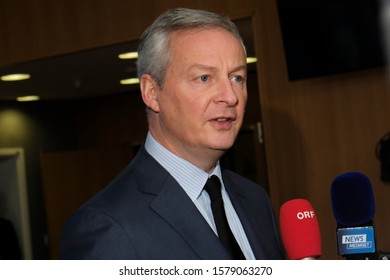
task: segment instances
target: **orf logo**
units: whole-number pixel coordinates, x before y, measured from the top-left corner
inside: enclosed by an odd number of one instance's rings
[[[314,211],[304,211],[302,212],[298,212],[297,214],[297,218],[300,220],[307,218],[314,218],[315,214]]]

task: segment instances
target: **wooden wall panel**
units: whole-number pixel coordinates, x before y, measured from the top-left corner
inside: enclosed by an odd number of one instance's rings
[[[75,115],[78,138],[78,144],[80,149],[108,147],[114,147],[130,145],[144,141],[147,131],[147,124],[145,107],[140,92],[136,91],[87,101],[79,107]]]
[[[64,223],[69,217],[77,209],[106,185],[126,166],[133,156],[131,153],[126,153],[121,149],[114,149],[98,149],[82,150],[70,152],[56,152],[43,154],[41,157],[43,184],[43,188],[45,199],[45,205],[48,229],[49,252],[51,259],[59,259],[59,247],[60,237]]]
[[[333,179],[340,174],[349,171],[359,171],[369,176],[372,182],[377,203],[376,223],[378,248],[385,251],[390,250],[390,225],[386,219],[390,212],[390,208],[387,202],[390,197],[390,187],[379,180],[379,164],[374,153],[376,143],[386,132],[390,131],[390,108],[389,73],[384,69],[376,69],[292,82],[288,80],[281,36],[276,9],[275,1],[265,1],[258,4],[256,11],[256,38],[259,61],[258,66],[258,73],[260,88],[260,100],[265,133],[268,175],[272,199],[276,208],[284,202],[297,197],[302,197],[311,201],[319,217],[322,236],[324,259],[338,259],[335,235],[336,223],[331,209],[330,190]]]
[[[183,1],[177,0],[160,1],[156,0],[141,1],[135,0],[118,0],[114,1],[104,0],[42,0],[38,1],[24,0],[0,0],[0,36],[1,40],[0,49],[0,65],[5,65],[79,51],[138,39],[142,32],[152,21],[155,17],[168,8],[183,6],[183,7],[202,8],[218,12],[234,15],[245,13],[253,10],[253,2],[249,0],[228,0],[224,1],[190,0]]]

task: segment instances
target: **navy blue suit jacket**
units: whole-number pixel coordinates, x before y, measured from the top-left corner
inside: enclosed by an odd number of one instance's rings
[[[142,147],[134,159],[111,184],[101,191],[73,214],[65,225],[62,235],[60,259],[181,259],[187,260],[194,259],[229,259],[230,257],[211,228],[190,199],[174,178],[153,158]],[[223,170],[222,173],[225,186],[245,231],[253,251],[257,259],[284,259],[283,249],[270,202],[266,193],[260,186],[230,171]]]

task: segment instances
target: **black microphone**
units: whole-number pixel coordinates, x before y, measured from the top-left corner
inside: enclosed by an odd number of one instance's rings
[[[336,236],[337,235],[338,254],[347,259],[377,259],[374,225],[375,205],[374,195],[370,180],[366,175],[358,172],[347,172],[336,177],[333,182],[331,188],[331,197],[333,212],[335,218],[337,222]]]

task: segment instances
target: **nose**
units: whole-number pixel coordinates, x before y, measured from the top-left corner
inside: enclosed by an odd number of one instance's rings
[[[218,93],[217,97],[216,102],[221,103],[226,103],[227,106],[233,106],[237,105],[239,100],[238,95],[243,93],[238,92],[243,90],[241,88],[239,89],[237,85],[233,85],[231,80],[227,79],[224,79],[224,80],[220,82],[218,89]]]

